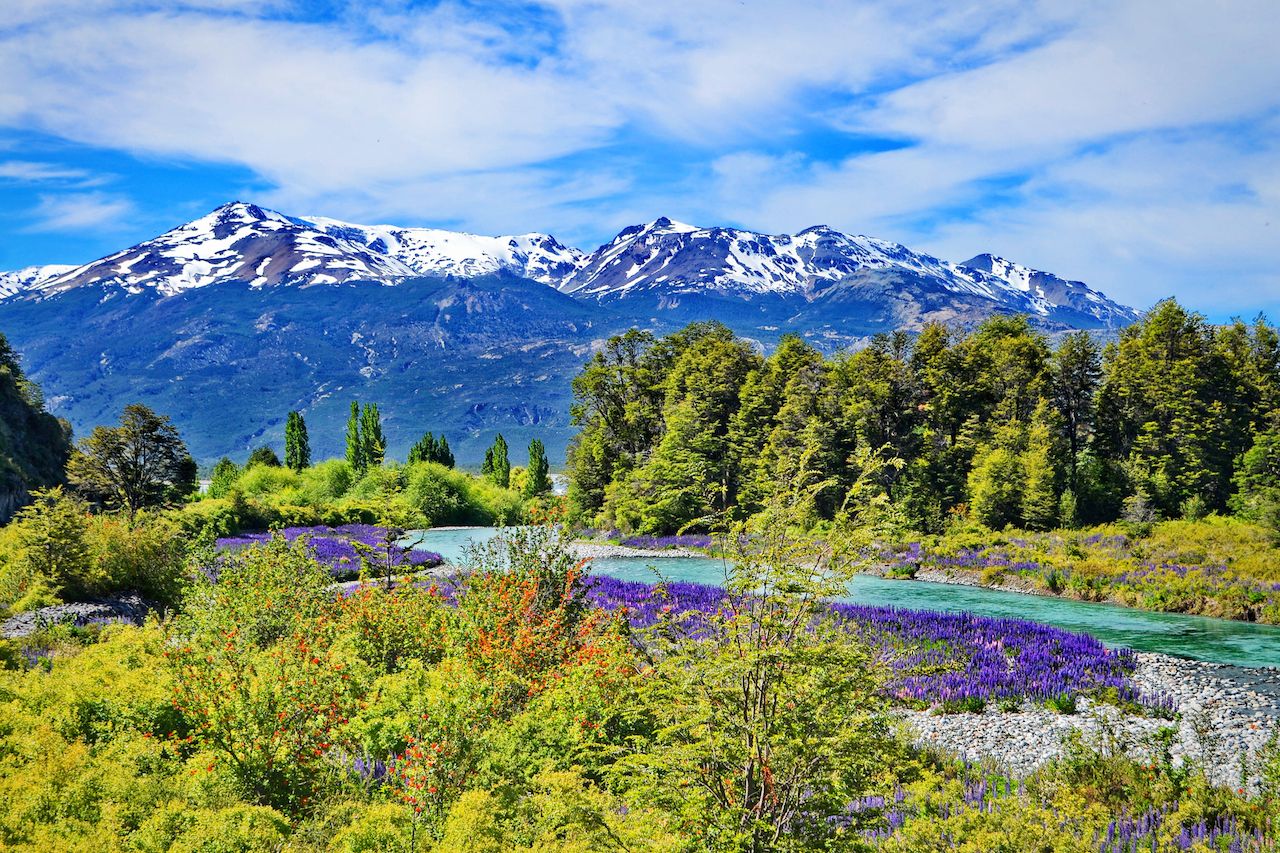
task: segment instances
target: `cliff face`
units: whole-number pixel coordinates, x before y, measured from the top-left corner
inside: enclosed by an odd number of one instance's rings
[[[63,483],[65,478],[65,466],[71,450],[71,429],[69,424],[46,412],[39,387],[26,378],[13,351],[4,336],[0,333],[0,523],[7,522],[28,500],[32,490]]]

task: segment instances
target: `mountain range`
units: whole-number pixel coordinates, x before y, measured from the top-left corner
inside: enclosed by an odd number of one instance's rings
[[[436,229],[359,225],[322,217],[296,217],[237,201],[147,241],[81,266],[47,265],[0,274],[0,328],[23,357],[26,370],[45,390],[50,410],[70,420],[79,434],[115,419],[123,405],[138,400],[172,416],[202,462],[224,454],[241,457],[256,443],[280,444],[286,411],[304,411],[318,455],[339,453],[349,399],[377,400],[384,413],[391,453],[399,456],[424,430],[445,431],[463,463],[476,460],[499,430],[514,444],[539,436],[556,455],[571,437],[569,380],[603,338],[633,325],[664,333],[694,320],[717,319],[766,348],[784,333],[798,333],[825,351],[857,344],[873,333],[938,321],[967,327],[995,313],[1023,313],[1047,333],[1079,328],[1112,331],[1136,320],[1137,313],[1085,285],[983,253],[961,264],[944,261],[898,244],[816,226],[792,235],[770,235],[730,228],[700,228],[663,218],[627,229],[589,254],[543,233],[487,237]]]

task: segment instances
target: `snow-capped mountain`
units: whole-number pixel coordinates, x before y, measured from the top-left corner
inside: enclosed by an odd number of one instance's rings
[[[750,329],[790,328],[808,335],[849,341],[882,328],[917,328],[929,321],[972,323],[992,313],[1025,313],[1047,328],[1113,328],[1132,322],[1138,314],[1077,281],[1070,281],[985,254],[958,265],[892,242],[816,226],[792,235],[771,235],[733,228],[701,228],[664,218],[628,228],[588,255],[543,233],[490,237],[426,228],[355,224],[324,217],[297,217],[236,201],[150,240],[79,267],[37,267],[0,275],[0,301],[21,297],[43,299],[88,286],[167,297],[216,284],[239,283],[255,289],[361,283],[393,285],[419,277],[475,278],[502,273],[554,287],[562,293],[639,322],[677,323],[710,317]]]
[[[336,238],[353,242],[396,259],[420,275],[453,275],[463,277],[474,277],[504,270],[543,283],[559,283],[576,269],[584,256],[583,252],[563,245],[548,234],[532,233],[515,236],[489,237],[429,228],[409,228],[386,225],[364,226],[321,217],[298,219]]]
[[[1102,318],[1113,315],[1127,323],[1137,319],[1138,313],[1114,302],[1080,281],[1063,279],[1053,274],[1033,269],[985,252],[966,261],[959,267],[966,272],[976,272],[999,279],[1011,288],[1022,292],[1043,303],[1062,308],[1070,308],[1084,315]]]
[[[153,291],[162,297],[226,281],[244,282],[256,287],[282,285],[309,286],[357,281],[390,284],[421,275],[473,277],[502,270],[546,283],[560,280],[579,260],[581,253],[563,246],[546,234],[528,234],[511,237],[486,237],[431,229],[357,225],[324,218],[309,219],[294,217],[254,205],[237,202],[221,206],[209,214],[142,243],[77,268],[59,267],[56,274],[31,277],[24,272],[4,274],[0,299],[22,292],[44,297],[86,285],[117,286],[131,292]]]
[[[755,301],[774,299],[788,300],[796,307],[834,297],[841,291],[891,282],[913,297],[951,295],[958,301],[1005,312],[1024,313],[1073,325],[1124,325],[1136,318],[1136,312],[1113,302],[1080,282],[1070,282],[983,254],[964,264],[950,263],[891,242],[816,226],[792,235],[770,235],[729,228],[701,228],[661,218],[646,225],[629,227],[586,259],[559,287],[564,293],[605,302],[645,299],[664,309],[674,307],[687,298],[727,297]],[[1057,317],[1064,310],[1080,318]]]
[[[51,264],[52,265],[32,266],[10,272],[0,272],[0,299],[25,291],[31,290],[39,287],[50,280],[64,274],[75,267],[69,265]]]

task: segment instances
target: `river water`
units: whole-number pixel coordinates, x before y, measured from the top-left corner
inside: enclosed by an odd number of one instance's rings
[[[1053,597],[1020,594],[974,587],[916,581],[890,580],[869,575],[858,575],[849,586],[847,600],[865,604],[940,611],[967,611],[986,616],[1028,619],[1095,636],[1107,644],[1207,661],[1254,667],[1280,667],[1280,627],[1178,614],[1159,613]],[[629,558],[596,558],[591,565],[591,573],[650,583],[663,579],[718,585],[724,584],[726,566],[722,560],[701,557]],[[494,528],[445,528],[414,533],[417,546],[441,554],[448,562],[461,563],[468,543],[487,540],[497,532]]]

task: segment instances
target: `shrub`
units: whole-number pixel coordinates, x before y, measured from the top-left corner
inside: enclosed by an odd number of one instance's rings
[[[296,494],[300,491],[301,475],[291,469],[278,466],[264,465],[255,465],[244,470],[235,482],[234,487],[250,497],[274,495],[290,490]],[[299,503],[295,496],[291,502]]]
[[[355,479],[351,466],[345,459],[330,459],[316,464],[298,473],[303,502],[312,506],[319,506],[336,502],[348,493]]]
[[[89,538],[98,560],[99,570],[111,590],[135,590],[146,599],[162,605],[174,605],[180,601],[188,584],[188,559],[190,552],[190,539],[180,524],[170,517],[139,515],[132,525],[119,517],[99,516],[92,520]]]
[[[54,598],[78,600],[99,594],[109,587],[109,580],[102,573],[88,541],[89,518],[87,508],[82,502],[56,487],[34,493],[31,504],[20,511],[12,524],[14,553],[6,566],[8,576],[0,581],[0,587],[6,590],[9,603],[19,610],[41,605]]]
[[[288,839],[291,831],[290,822],[285,816],[270,808],[243,804],[217,811],[198,813],[191,827],[176,838],[170,850],[174,853],[277,853]]]

